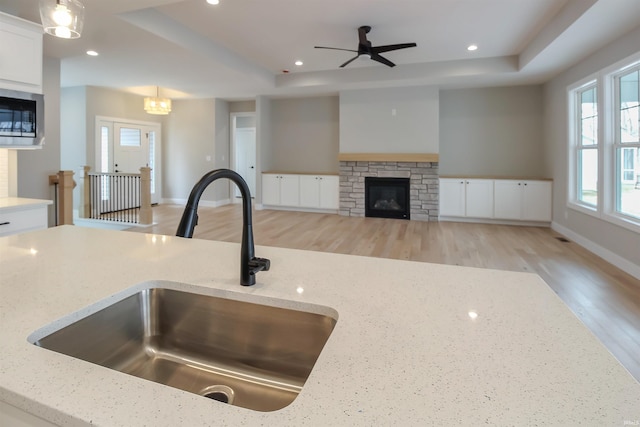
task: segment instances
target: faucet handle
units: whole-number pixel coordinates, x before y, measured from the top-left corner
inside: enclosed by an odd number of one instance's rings
[[[260,271],[268,271],[270,268],[270,260],[265,258],[261,258],[255,257],[249,261],[250,274],[255,274],[259,272]]]

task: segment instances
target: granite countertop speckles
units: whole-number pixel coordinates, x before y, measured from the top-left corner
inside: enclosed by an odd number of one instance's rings
[[[272,259],[271,271],[258,273],[256,286],[246,288],[239,286],[239,244],[66,226],[45,230],[0,238],[0,400],[37,416],[63,425],[137,426],[276,425],[477,425],[616,425],[640,420],[640,386],[538,276],[529,274],[342,255],[256,246],[256,256]],[[32,333],[72,313],[149,280],[167,280],[244,297],[260,296],[285,300],[293,307],[301,303],[329,307],[337,311],[339,320],[301,393],[291,405],[277,412],[258,412],[227,405],[33,346],[26,340]]]

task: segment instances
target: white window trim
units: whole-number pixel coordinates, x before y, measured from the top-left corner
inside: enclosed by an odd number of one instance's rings
[[[616,176],[617,172],[615,139],[617,130],[615,104],[617,96],[615,92],[615,78],[625,73],[630,69],[640,64],[640,51],[618,62],[567,87],[568,113],[568,179],[567,206],[572,209],[598,218],[640,234],[640,220],[620,213],[616,211]],[[597,89],[599,126],[598,131],[598,207],[580,203],[577,197],[577,144],[579,132],[576,116],[576,95],[580,89],[592,85],[595,80]]]
[[[600,116],[600,104],[601,100],[600,91],[597,74],[585,78],[571,85],[567,88],[568,110],[568,142],[568,154],[567,205],[568,207],[586,214],[597,217],[601,216],[599,210],[601,204],[601,180],[598,180],[598,206],[595,206],[580,202],[577,192],[578,146],[579,137],[581,134],[581,123],[574,119],[577,117],[577,98],[579,90],[592,86],[595,82],[598,93],[598,113]],[[600,135],[601,130],[599,126],[598,137],[598,146],[601,142]],[[598,168],[600,168],[601,156],[598,156]]]

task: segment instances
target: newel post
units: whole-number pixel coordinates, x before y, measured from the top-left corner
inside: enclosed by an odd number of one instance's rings
[[[76,184],[73,179],[74,171],[59,171],[57,174],[49,176],[49,185],[58,185],[57,199],[56,204],[58,223],[57,225],[73,225],[73,189],[75,188]]]
[[[79,216],[82,218],[91,218],[91,211],[90,188],[90,181],[89,172],[91,168],[90,166],[83,166],[83,178],[82,180],[83,184],[82,188],[80,192],[81,198],[79,208]]]
[[[149,225],[153,223],[153,215],[151,207],[151,169],[148,167],[141,167],[140,170],[141,177],[140,184],[141,197],[140,202],[140,206],[139,223],[142,224]]]

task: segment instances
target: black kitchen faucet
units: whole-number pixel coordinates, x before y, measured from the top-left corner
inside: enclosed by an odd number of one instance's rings
[[[191,238],[198,220],[197,210],[200,197],[209,184],[220,178],[227,178],[234,182],[238,187],[241,193],[243,202],[243,217],[241,249],[241,285],[246,286],[250,286],[255,284],[255,276],[260,270],[268,271],[270,267],[270,259],[258,258],[254,256],[254,244],[252,226],[252,220],[251,197],[249,189],[243,178],[237,173],[228,169],[218,169],[209,172],[202,177],[192,189],[176,233],[177,236],[182,237]]]

